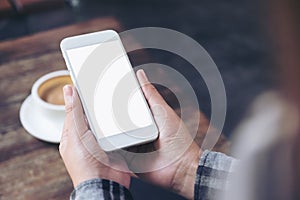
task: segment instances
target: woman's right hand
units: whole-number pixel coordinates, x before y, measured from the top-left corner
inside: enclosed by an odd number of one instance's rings
[[[148,159],[139,157],[139,159],[130,157],[126,158],[128,166],[133,172],[139,171],[140,167],[144,167],[146,165],[148,169],[153,169],[156,170],[145,173],[136,174],[141,178],[155,184],[172,190],[189,199],[193,199],[194,193],[194,185],[198,164],[202,151],[194,141],[183,122],[169,105],[165,101],[152,84],[148,80],[146,74],[142,69],[137,72],[137,77],[139,81],[154,118],[159,130],[159,138],[154,143],[154,150],[159,150],[158,153]],[[139,146],[138,148],[143,148],[143,146]],[[187,148],[185,152],[182,151]]]

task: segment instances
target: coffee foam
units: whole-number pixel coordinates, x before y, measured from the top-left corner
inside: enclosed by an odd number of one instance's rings
[[[64,105],[63,88],[64,86],[68,84],[72,84],[72,81],[69,75],[65,75],[63,76],[59,76],[51,78],[47,80],[39,86],[38,90],[38,94],[41,99],[48,103],[56,105]]]

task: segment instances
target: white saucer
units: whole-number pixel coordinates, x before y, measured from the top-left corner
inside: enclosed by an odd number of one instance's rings
[[[25,100],[21,106],[19,115],[21,123],[27,132],[33,136],[41,140],[53,143],[58,143],[60,142],[63,126],[65,115],[65,111],[47,111],[35,104],[30,94]]]

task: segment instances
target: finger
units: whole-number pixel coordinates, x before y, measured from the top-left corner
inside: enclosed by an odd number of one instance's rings
[[[163,98],[158,92],[154,86],[150,83],[144,71],[145,70],[138,70],[136,74],[139,81],[144,94],[146,99],[149,104],[150,108],[151,108],[156,105],[168,106],[167,105],[167,104]]]
[[[78,136],[81,137],[88,129],[88,127],[80,100],[78,94],[76,90],[73,86],[69,85],[67,85],[63,88],[64,94],[65,105],[66,115],[66,122],[69,122],[68,126],[72,126],[75,130]]]
[[[69,124],[67,120],[65,119],[62,133],[59,146],[59,151],[62,156],[63,154],[63,153],[66,149],[69,132],[69,128],[68,130],[69,125],[67,124]]]
[[[68,129],[69,125],[68,121],[65,119],[62,132],[60,143],[62,144],[63,143],[67,140],[68,135],[69,131]]]
[[[137,77],[141,85],[144,94],[146,98],[157,125],[160,131],[160,135],[163,135],[165,128],[169,128],[171,125],[175,129],[180,123],[180,119],[176,113],[174,111],[166,102],[156,89],[149,81],[144,71],[142,70],[138,70],[137,73]]]
[[[62,133],[60,141],[59,149],[61,153],[63,149],[66,145],[69,131],[70,124],[69,115],[65,117]],[[72,100],[72,92],[69,87],[69,85],[66,85],[63,89],[64,94],[65,106],[66,113],[70,112],[71,107],[72,108],[71,104]]]

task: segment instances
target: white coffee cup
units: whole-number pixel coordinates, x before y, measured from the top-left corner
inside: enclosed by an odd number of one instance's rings
[[[31,92],[32,97],[35,103],[46,111],[51,111],[62,112],[64,111],[63,92],[63,86],[67,84],[73,84],[69,75],[69,71],[65,70],[58,70],[60,71],[55,71],[44,75],[37,80],[33,85]]]

